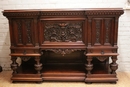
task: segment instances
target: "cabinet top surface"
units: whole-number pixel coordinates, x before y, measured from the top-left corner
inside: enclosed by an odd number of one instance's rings
[[[116,10],[121,11],[124,9],[120,8],[63,8],[61,9],[15,9],[11,10],[13,9],[5,10],[2,12],[24,12],[35,11],[33,12],[37,11],[35,12],[40,11],[100,11],[98,10],[103,11],[105,10],[116,11],[114,10],[118,11]]]

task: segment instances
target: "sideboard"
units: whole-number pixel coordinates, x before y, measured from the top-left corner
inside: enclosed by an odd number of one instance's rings
[[[90,8],[88,9],[38,9],[30,10],[32,9],[20,10],[4,10],[3,15],[7,17],[9,21],[10,41],[11,45],[10,48],[11,52],[10,54],[12,62],[11,67],[13,71],[11,79],[13,82],[24,81],[38,82],[47,81],[81,81],[86,83],[99,82],[105,82],[116,83],[118,80],[116,72],[118,66],[117,62],[116,64],[118,54],[117,50],[118,50],[117,42],[118,36],[118,23],[119,17],[124,13],[122,8]],[[16,63],[18,57],[21,59],[21,64]]]

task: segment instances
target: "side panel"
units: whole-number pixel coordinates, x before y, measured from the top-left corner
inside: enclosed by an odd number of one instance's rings
[[[114,28],[114,22],[113,18],[93,18],[92,21],[92,45],[94,46],[99,45],[97,46],[102,45],[113,45],[113,36],[114,32],[113,34]]]

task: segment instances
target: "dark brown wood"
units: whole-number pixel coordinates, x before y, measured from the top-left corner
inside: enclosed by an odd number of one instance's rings
[[[0,72],[2,72],[2,67],[0,65]]]
[[[13,71],[12,77],[12,81],[33,81],[37,82],[46,81],[83,81],[87,83],[96,82],[109,82],[116,83],[117,79],[116,71],[119,65],[116,63],[118,52],[117,53],[118,45],[117,47],[118,29],[118,21],[119,17],[123,14],[123,9],[119,8],[94,8],[92,9],[56,9],[30,10],[32,9],[24,10],[4,10],[3,15],[7,17],[9,21],[9,25],[11,46],[11,54],[10,54],[12,62],[11,67]],[[22,62],[20,66],[16,61],[19,56]],[[109,59],[113,60],[109,63]]]

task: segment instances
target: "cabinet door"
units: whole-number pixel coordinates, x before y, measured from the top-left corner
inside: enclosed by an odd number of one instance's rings
[[[92,45],[113,45],[114,34],[113,36],[114,33],[114,29],[113,31],[114,27],[114,19],[112,18],[93,18],[92,21]]]
[[[33,27],[33,19],[14,19],[12,20],[13,22],[13,33],[14,41],[16,46],[34,46],[34,43],[33,40],[34,42],[33,37],[34,37],[33,30],[34,30]]]
[[[79,42],[83,41],[82,39],[83,37],[82,32],[84,31],[83,28],[84,25],[82,24],[85,22],[81,21],[42,21],[41,23],[42,27],[40,32],[41,34],[39,35],[42,35],[40,38],[42,42],[41,43],[41,44],[45,42],[51,42],[49,43],[54,42],[58,42],[56,43],[61,42]]]

